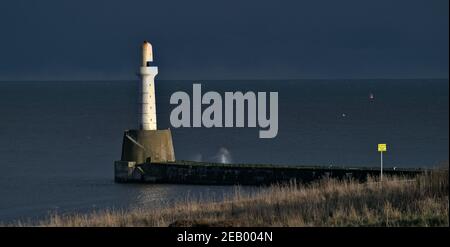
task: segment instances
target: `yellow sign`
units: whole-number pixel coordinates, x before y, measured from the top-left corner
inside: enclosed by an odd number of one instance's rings
[[[387,144],[378,144],[378,151],[381,152],[386,152],[387,150]]]

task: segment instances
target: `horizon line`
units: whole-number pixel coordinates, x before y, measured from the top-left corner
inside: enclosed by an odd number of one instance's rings
[[[155,79],[161,81],[244,81],[242,80],[251,81],[265,81],[278,80],[283,81],[306,80],[449,80],[449,78],[437,77],[428,77],[406,78],[385,78],[379,77],[381,78],[270,78],[266,79],[250,78],[243,78],[221,79],[160,79]],[[139,81],[139,79],[134,79],[130,78],[128,79],[39,79],[33,80],[29,79],[19,80],[0,80],[0,83],[9,82],[102,82],[109,81],[113,82],[132,81]]]

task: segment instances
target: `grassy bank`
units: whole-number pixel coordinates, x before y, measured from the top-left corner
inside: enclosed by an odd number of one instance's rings
[[[412,180],[406,180],[402,178],[386,178],[383,184],[373,181],[362,184],[352,181],[323,180],[309,185],[299,185],[293,184],[268,186],[251,195],[243,195],[237,186],[235,195],[220,203],[209,202],[187,201],[164,209],[152,210],[137,209],[129,211],[106,211],[83,215],[55,215],[36,224],[16,223],[16,225],[61,226],[449,226],[449,189],[448,170],[442,170],[418,177]]]

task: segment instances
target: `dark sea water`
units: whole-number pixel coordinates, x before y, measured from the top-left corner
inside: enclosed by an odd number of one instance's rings
[[[202,84],[202,91],[279,91],[279,132],[275,139],[258,139],[258,128],[194,128],[172,129],[177,159],[228,162],[352,166],[379,166],[379,156],[375,147],[379,143],[387,143],[389,149],[385,156],[385,167],[432,167],[448,162],[449,134],[449,81],[445,80],[272,80],[268,81],[194,81]],[[234,188],[229,186],[149,185],[114,184],[113,179],[113,161],[120,159],[123,130],[137,127],[137,105],[138,81],[121,81],[117,82],[0,82],[0,221],[7,222],[11,220],[45,216],[49,212],[85,212],[107,208],[159,207],[178,200],[215,197],[219,201],[223,195],[233,193]],[[170,128],[169,115],[174,106],[169,104],[170,94],[183,89],[191,95],[193,81],[156,81],[158,122],[159,128]]]

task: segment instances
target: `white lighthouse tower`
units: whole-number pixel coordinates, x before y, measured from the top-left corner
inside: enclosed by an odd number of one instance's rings
[[[141,79],[140,90],[141,95],[140,120],[139,129],[144,130],[157,130],[156,104],[155,95],[155,77],[158,73],[158,67],[150,65],[153,61],[153,54],[152,47],[150,43],[144,40],[142,47],[142,64],[140,70],[140,75]]]
[[[175,154],[173,146],[172,135],[170,129],[157,129],[156,101],[155,96],[155,77],[158,73],[158,67],[152,66],[153,58],[152,46],[149,42],[145,41],[142,45],[142,62],[139,73],[141,80],[139,88],[139,123],[138,128],[125,130],[123,137],[121,160],[115,161],[115,179],[119,182],[127,181],[131,175],[134,179],[143,177],[143,170],[135,169],[136,165],[158,163],[171,162],[175,162]]]

